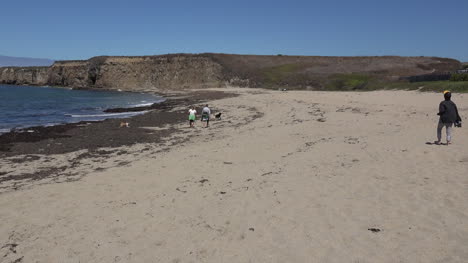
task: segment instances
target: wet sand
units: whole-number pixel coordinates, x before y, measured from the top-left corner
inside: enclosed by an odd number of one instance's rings
[[[121,112],[148,111],[148,113],[128,118],[114,119],[110,119],[103,121],[92,121],[66,124],[47,127],[32,127],[4,134],[0,134],[0,157],[5,157],[28,154],[61,154],[86,149],[92,150],[104,147],[116,147],[138,143],[142,143],[151,142],[155,143],[159,141],[161,137],[166,137],[168,133],[174,133],[175,129],[154,136],[155,132],[139,128],[149,126],[160,127],[166,125],[171,125],[185,121],[187,118],[187,112],[186,108],[190,105],[198,106],[200,112],[203,103],[212,100],[235,96],[232,94],[219,91],[199,91],[186,94],[182,97],[176,94],[168,95],[166,101],[146,107],[124,108],[107,109],[105,112]],[[120,128],[120,122],[130,122],[129,128]]]
[[[1,159],[0,177],[45,171],[42,179],[14,178],[1,182],[0,207],[0,258],[6,262],[207,262],[465,262],[468,256],[468,134],[465,128],[454,130],[453,146],[433,145],[437,120],[437,107],[442,94],[399,91],[358,92],[354,93],[292,91],[286,92],[230,88],[225,91],[240,94],[236,97],[213,99],[209,104],[223,112],[223,120],[214,121],[209,129],[202,128],[198,121],[195,129],[187,128],[187,122],[171,123],[160,126],[142,122],[138,129],[154,132],[156,138],[161,130],[174,131],[158,142],[146,141],[133,144],[48,154],[35,154],[7,156]],[[465,94],[453,94],[464,120],[468,115]],[[176,107],[171,112],[182,110]]]

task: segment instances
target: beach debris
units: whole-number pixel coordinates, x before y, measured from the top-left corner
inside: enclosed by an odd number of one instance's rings
[[[207,179],[203,179],[199,181],[201,184],[205,184],[203,183],[210,181]]]
[[[250,226],[249,231],[253,231],[252,232],[256,230],[252,227],[251,228]]]
[[[247,186],[241,186],[243,187],[234,188],[233,190],[237,192],[244,192],[248,190],[250,188]]]
[[[345,141],[343,142],[350,144],[358,144],[360,142],[359,139],[360,138],[352,137],[345,137]]]
[[[11,252],[16,254],[17,253],[16,248],[19,245],[15,243],[10,243],[5,245],[1,248],[8,248]]]
[[[378,228],[368,228],[368,230],[374,233],[377,233],[383,230],[380,229]]]
[[[317,121],[322,122],[326,122],[326,118],[321,118],[317,119]]]
[[[129,122],[120,122],[120,127],[119,125],[120,128],[124,127],[129,128]]]
[[[184,193],[188,192],[183,190],[182,190],[178,188],[175,189],[178,191]]]
[[[231,162],[225,162],[227,161],[223,162],[225,164],[234,164]]]
[[[221,191],[220,194],[224,194],[223,195],[227,193],[225,191]]]

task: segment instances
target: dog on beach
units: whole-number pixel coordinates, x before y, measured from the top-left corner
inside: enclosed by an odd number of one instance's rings
[[[216,120],[221,120],[221,117],[222,113],[220,112],[216,114],[215,115]]]
[[[120,122],[120,128],[124,127],[128,128],[129,127],[129,123],[127,122]]]

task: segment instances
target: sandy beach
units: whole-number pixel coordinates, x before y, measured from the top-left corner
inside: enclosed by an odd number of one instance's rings
[[[453,145],[435,145],[438,103],[443,99],[442,94],[410,91],[336,92],[302,91],[278,91],[255,89],[227,88],[217,90],[239,94],[235,97],[209,99],[210,106],[224,113],[221,120],[213,120],[209,129],[203,128],[199,120],[191,130],[185,120],[155,125],[150,122],[139,128],[148,137],[168,130],[163,140],[142,140],[130,146],[110,144],[98,149],[45,154],[33,153],[1,157],[0,162],[0,262],[361,262],[468,262],[468,133],[466,127],[454,129]],[[452,94],[463,120],[468,116],[467,94]],[[180,113],[186,110],[185,106],[179,105],[171,111]],[[31,178],[35,173],[42,174],[41,178]]]

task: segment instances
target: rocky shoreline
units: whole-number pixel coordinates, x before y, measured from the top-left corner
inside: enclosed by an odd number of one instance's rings
[[[117,147],[139,143],[157,142],[175,132],[173,128],[166,129],[159,131],[144,129],[144,127],[158,127],[169,126],[186,121],[186,108],[192,105],[200,107],[204,102],[234,96],[234,94],[217,91],[197,91],[189,93],[182,97],[167,96],[166,101],[143,107],[106,109],[105,112],[128,112],[149,111],[144,114],[122,119],[109,119],[101,121],[85,121],[58,125],[46,127],[42,126],[32,127],[8,132],[0,135],[0,158],[10,157],[19,155],[42,154],[61,154],[85,149],[92,150],[104,147]],[[121,128],[119,123],[124,121],[130,124],[128,128]]]

